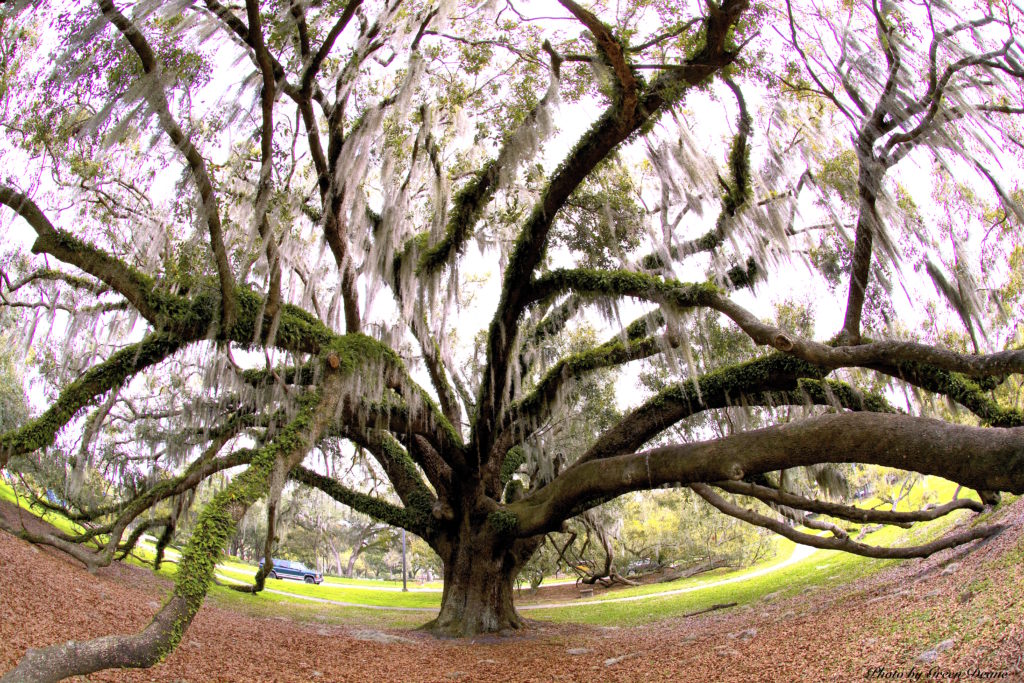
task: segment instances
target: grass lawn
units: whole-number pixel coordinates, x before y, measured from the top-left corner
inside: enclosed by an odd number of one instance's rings
[[[435,614],[431,612],[409,611],[328,605],[304,600],[286,595],[265,592],[255,595],[241,593],[224,586],[211,586],[206,603],[221,608],[240,612],[257,617],[286,617],[299,621],[350,626],[358,625],[370,628],[414,628],[428,622]]]
[[[402,591],[402,581],[336,577],[332,576],[324,576],[324,585],[360,587],[395,590]],[[228,576],[241,579],[252,579],[258,566],[229,558],[221,561],[218,565],[218,570]],[[440,581],[419,583],[412,581],[407,581],[410,591],[425,588],[441,590],[444,584]]]
[[[529,617],[558,622],[587,623],[597,625],[637,625],[657,620],[677,617],[721,603],[735,602],[741,605],[753,603],[769,594],[776,593],[781,597],[794,595],[806,589],[843,584],[905,560],[879,560],[831,550],[819,550],[807,558],[788,567],[745,581],[710,587],[704,590],[632,602],[603,602],[598,599],[581,601],[580,606],[530,610]],[[955,524],[958,518],[974,514],[967,511],[958,511],[932,522],[916,524],[912,529],[886,527],[865,537],[864,541],[872,545],[918,545],[937,538]],[[688,585],[685,581],[659,585],[664,591]],[[708,583],[730,576],[730,574],[702,580]],[[623,591],[607,597],[627,596]]]
[[[441,594],[436,592],[419,592],[383,591],[357,587],[337,586],[326,583],[317,585],[282,579],[266,579],[266,588],[298,596],[305,596],[314,598],[372,606],[393,607],[439,608]]]

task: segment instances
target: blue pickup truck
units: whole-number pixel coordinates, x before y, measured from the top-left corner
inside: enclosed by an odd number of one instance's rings
[[[268,576],[269,578],[278,579],[286,579],[284,578],[299,580],[309,583],[319,584],[323,582],[323,578],[322,574],[307,567],[301,562],[278,559],[273,559],[273,566]],[[261,571],[265,561],[260,560],[259,565]]]

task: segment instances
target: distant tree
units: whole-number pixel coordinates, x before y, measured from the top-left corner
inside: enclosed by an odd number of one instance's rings
[[[980,504],[964,499],[923,513],[866,512],[828,500],[812,468],[839,463],[877,464],[947,477],[995,501],[999,491],[1024,492],[1024,415],[990,393],[1024,371],[1019,341],[1020,299],[1000,303],[986,293],[1019,287],[1020,178],[1022,66],[1017,7],[1007,0],[961,4],[930,2],[699,1],[544,4],[544,20],[505,0],[345,0],[71,4],[14,1],[0,8],[2,71],[5,233],[33,231],[32,256],[0,282],[3,309],[24,312],[24,338],[51,345],[55,383],[49,409],[0,436],[0,468],[71,438],[85,454],[66,467],[103,471],[116,491],[104,505],[73,509],[109,540],[99,552],[56,534],[29,537],[61,546],[92,567],[111,561],[132,521],[184,497],[218,472],[232,475],[197,512],[170,597],[142,633],[32,650],[3,680],[54,680],[111,667],[149,667],[175,648],[203,601],[216,562],[250,505],[266,497],[269,523],[289,478],[426,541],[443,563],[444,593],[432,633],[466,636],[522,627],[513,605],[513,579],[549,533],[602,502],[639,490],[682,485],[723,513],[813,546],[879,557],[917,557],[994,534],[996,526],[970,526],[922,546],[879,549],[846,537],[797,533],[788,518],[738,501],[867,521],[905,523]],[[574,433],[568,449],[549,436],[553,424],[576,429],[595,375],[644,362],[658,385],[603,396],[608,421]],[[926,394],[954,401],[972,415],[972,425],[920,415]],[[931,315],[963,329],[973,346],[951,348],[916,319]],[[129,418],[139,452],[115,447],[106,405]],[[799,315],[772,316],[775,303],[816,300],[813,336]],[[380,476],[347,476],[337,459],[357,449]],[[914,200],[947,178],[977,193],[945,192],[934,208]],[[716,326],[724,343],[705,346]]]
[[[15,360],[12,354],[4,352],[0,354],[0,431],[10,431],[22,425],[29,418],[28,404],[23,388],[23,380],[15,365]],[[10,336],[0,334],[0,343],[7,349]]]

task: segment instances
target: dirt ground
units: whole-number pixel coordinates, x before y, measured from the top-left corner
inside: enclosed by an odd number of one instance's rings
[[[163,663],[149,670],[101,672],[82,681],[356,681],[693,681],[740,682],[767,681],[954,680],[1024,681],[1024,628],[1020,603],[1024,549],[1024,499],[1000,512],[1009,529],[988,542],[906,562],[841,587],[815,589],[787,599],[770,598],[748,606],[635,627],[597,627],[534,622],[520,635],[445,642],[412,630],[366,631],[364,626],[333,626],[295,622],[285,618],[256,618],[205,605],[179,648]],[[141,629],[157,610],[170,585],[146,570],[124,565],[110,566],[92,575],[58,551],[38,548],[0,531],[0,671],[11,669],[27,648]],[[0,514],[19,516],[11,506],[0,506]]]

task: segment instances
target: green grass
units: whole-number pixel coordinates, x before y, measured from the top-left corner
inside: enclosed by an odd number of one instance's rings
[[[717,570],[689,578],[682,578],[662,583],[646,584],[603,593],[592,598],[585,599],[581,602],[598,602],[622,598],[652,594],[704,585],[727,579],[732,579],[741,577],[781,563],[788,559],[797,544],[787,539],[779,537],[775,541],[775,552],[774,556],[766,560],[739,570]]]
[[[586,606],[529,610],[529,617],[558,622],[584,623],[598,625],[638,625],[664,619],[674,618],[721,603],[735,602],[741,605],[751,604],[774,592],[785,598],[806,590],[845,584],[904,560],[878,560],[830,550],[819,550],[804,560],[774,572],[744,581],[709,587],[703,590],[632,602],[607,602],[608,598],[627,597],[625,590],[605,597],[604,603],[599,598],[580,602]],[[929,523],[920,523],[911,529],[887,527],[866,536],[864,541],[872,545],[921,545],[940,536],[952,526],[958,518],[972,513],[959,511]],[[658,585],[663,591],[730,578],[736,573],[691,582],[686,581]],[[951,485],[942,501],[949,500],[956,485]],[[756,568],[751,568],[743,571],[748,574]],[[946,487],[936,482],[936,486]],[[783,559],[789,555],[779,555]]]
[[[949,638],[955,639],[957,646],[979,640],[999,643],[1007,632],[1024,621],[1024,537],[1015,547],[1001,556],[987,562],[982,577],[957,582],[957,606],[950,611],[944,603],[927,604],[917,609],[892,617],[886,616],[875,620],[870,627],[877,632],[896,637],[909,652],[919,652]],[[1008,506],[1015,502],[1019,496],[1003,495],[1002,506]],[[985,513],[971,524],[985,522],[993,513]]]
[[[266,579],[266,588],[284,592],[295,595],[374,606],[432,608],[440,606],[440,593],[388,591],[381,591],[356,587],[333,586],[326,583],[318,585],[286,580]]]
[[[940,504],[950,501],[957,487],[956,483],[937,476],[928,476],[912,488],[909,494],[897,504],[896,511],[907,511],[920,509],[929,502]],[[890,505],[885,503],[876,496],[862,501],[857,506],[864,508],[871,508],[890,509]],[[973,489],[962,488],[958,498],[968,498],[977,501],[981,500]],[[897,493],[898,486],[891,487],[893,494]]]
[[[399,580],[388,580],[368,579],[325,576],[324,580],[325,584],[348,586],[383,587],[401,590],[403,583]],[[406,581],[410,590],[419,589],[443,589],[443,582],[439,581],[425,582],[421,583],[412,581]]]
[[[220,608],[239,612],[256,617],[286,617],[299,621],[325,624],[358,625],[370,628],[416,628],[434,617],[430,612],[410,612],[329,605],[307,601],[285,595],[264,592],[257,595],[247,594],[232,590],[228,586],[211,586],[207,599],[207,603]]]

